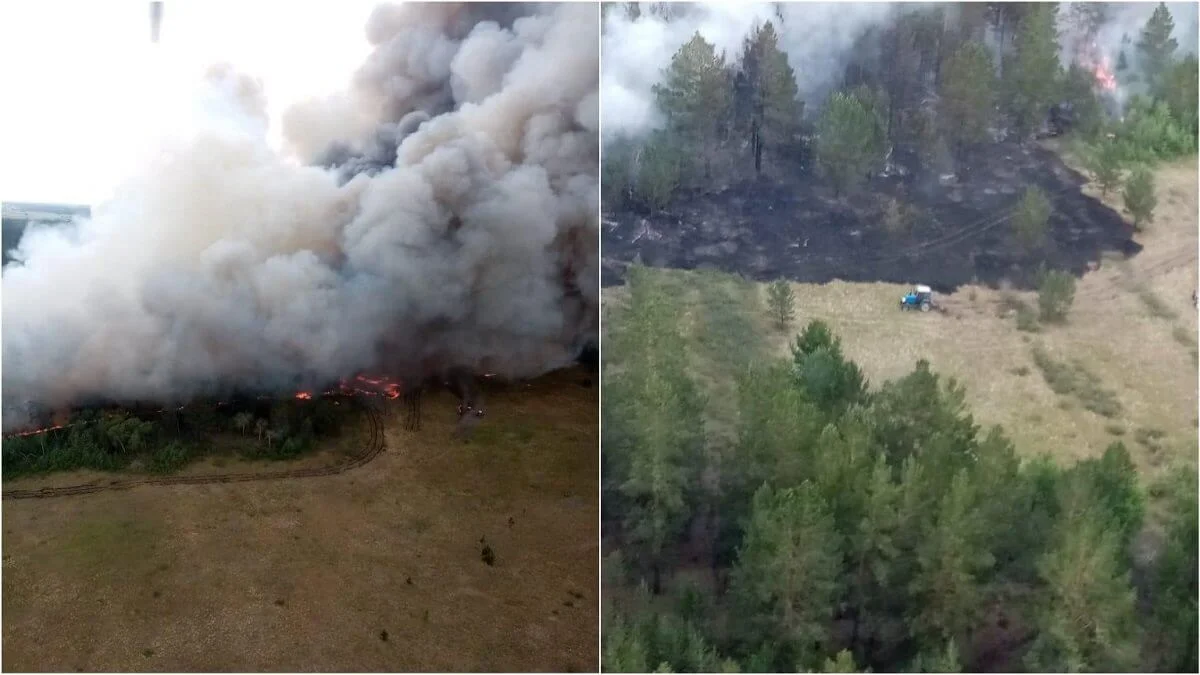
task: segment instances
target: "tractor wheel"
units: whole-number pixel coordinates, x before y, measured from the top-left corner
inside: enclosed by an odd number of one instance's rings
[[[926,312],[930,311],[931,307],[930,303],[926,302],[922,302],[920,306],[920,311],[922,312]]]

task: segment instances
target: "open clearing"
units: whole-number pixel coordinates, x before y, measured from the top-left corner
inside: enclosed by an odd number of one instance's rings
[[[947,314],[900,312],[897,300],[910,286],[886,283],[793,284],[797,318],[787,332],[771,326],[765,313],[765,286],[710,271],[663,270],[655,276],[684,301],[697,377],[709,387],[712,431],[720,435],[736,408],[731,380],[722,373],[731,354],[750,359],[757,351],[735,324],[751,322],[766,343],[760,353],[789,358],[788,344],[809,319],[827,321],[842,340],[847,356],[859,364],[875,385],[910,372],[919,358],[929,360],[935,372],[963,383],[974,418],[982,425],[1000,424],[1026,456],[1044,452],[1066,462],[1099,455],[1112,441],[1124,441],[1149,484],[1172,466],[1195,466],[1197,442],[1196,312],[1190,300],[1197,279],[1197,166],[1194,158],[1163,166],[1156,172],[1159,203],[1154,223],[1135,238],[1144,250],[1127,261],[1107,257],[1096,271],[1083,275],[1067,325],[1042,327],[1038,333],[1019,331],[1004,301],[1013,296],[1036,308],[1036,292],[1012,292],[965,284],[951,295],[935,297],[947,308]],[[1052,390],[1034,359],[1035,348],[1072,375],[1060,395]],[[1109,418],[1085,408],[1106,395],[1114,392],[1119,410]],[[625,288],[612,288],[604,296],[606,315],[625,296]],[[1116,212],[1123,212],[1119,195],[1109,195],[1105,203]],[[713,297],[726,297],[725,308],[714,306]],[[620,357],[605,353],[606,368]],[[1098,198],[1090,185],[1084,191]]]
[[[401,430],[402,404],[389,402],[384,421],[387,451],[364,467],[331,477],[240,484],[152,487],[63,498],[3,502],[3,668],[7,671],[591,671],[597,662],[598,604],[597,388],[577,369],[499,391],[488,397],[488,415],[468,444],[452,440],[454,400],[446,393],[427,399],[420,433]],[[19,486],[82,483],[95,474],[21,480]],[[494,567],[481,561],[482,537],[495,555]],[[232,461],[223,470],[243,469]]]

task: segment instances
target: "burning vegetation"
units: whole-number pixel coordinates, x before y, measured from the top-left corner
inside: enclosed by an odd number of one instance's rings
[[[418,394],[428,379],[455,367],[521,379],[570,365],[597,332],[598,13],[593,5],[408,3],[377,7],[365,27],[373,51],[344,91],[292,106],[281,118],[286,152],[276,152],[267,141],[266,96],[263,84],[228,67],[214,68],[199,94],[210,116],[169,144],[110,201],[76,224],[27,232],[3,272],[3,430],[42,426],[39,411],[139,400],[163,407],[198,400],[227,399],[235,392],[264,392],[315,403],[326,386],[389,399]]]
[[[3,474],[5,479],[57,471],[84,469],[111,471],[132,469],[154,473],[172,472],[201,457],[237,456],[247,459],[292,459],[339,438],[349,421],[357,416],[355,401],[363,394],[379,395],[379,391],[345,393],[338,391],[315,396],[277,397],[237,397],[226,400],[195,400],[183,406],[163,408],[146,404],[121,407],[92,407],[58,414],[68,421],[8,435],[3,440]]]

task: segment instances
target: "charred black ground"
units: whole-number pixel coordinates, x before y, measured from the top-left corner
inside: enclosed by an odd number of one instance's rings
[[[854,195],[835,201],[829,188],[808,171],[785,179],[746,180],[714,193],[686,192],[662,211],[650,214],[631,211],[605,212],[603,226],[603,285],[622,284],[624,266],[639,257],[645,265],[690,269],[708,266],[763,281],[782,277],[801,282],[822,283],[836,279],[863,282],[925,283],[945,293],[969,282],[994,286],[1006,281],[1019,288],[1031,288],[1040,264],[1080,275],[1106,251],[1118,251],[1129,257],[1140,251],[1121,215],[1080,191],[1087,178],[1066,166],[1057,154],[1039,145],[1008,142],[995,145],[971,158],[969,170],[953,177],[918,175],[876,177]],[[1053,200],[1049,246],[1035,255],[1026,254],[1014,240],[1010,215],[1025,188],[1037,185]],[[910,231],[890,233],[883,224],[886,205],[892,198],[916,208]]]

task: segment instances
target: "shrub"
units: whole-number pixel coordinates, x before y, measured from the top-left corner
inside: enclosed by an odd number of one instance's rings
[[[189,453],[187,448],[176,440],[153,452],[150,457],[147,466],[148,470],[154,473],[168,473],[177,470],[186,464],[189,459]]]
[[[1116,127],[1115,134],[1122,159],[1127,162],[1148,163],[1188,155],[1196,150],[1196,140],[1194,134],[1181,125],[1172,115],[1168,104],[1162,101],[1153,102],[1141,97],[1133,97],[1128,105],[1124,121]]]
[[[1073,276],[1066,272],[1055,270],[1048,271],[1043,268],[1039,275],[1038,301],[1041,320],[1049,322],[1060,322],[1065,321],[1069,310],[1073,302],[1076,288],[1076,282]]]
[[[1016,311],[1016,326],[1019,331],[1034,333],[1040,332],[1040,325],[1038,322],[1036,313],[1028,305],[1022,304]]]
[[[1103,388],[1098,377],[1078,362],[1072,363],[1057,362],[1040,348],[1035,347],[1032,354],[1034,362],[1041,371],[1044,379],[1053,392],[1061,396],[1073,395],[1088,410],[1106,418],[1114,418],[1121,413],[1122,407],[1115,392]],[[1065,400],[1058,406],[1064,410],[1069,410],[1072,406]]]
[[[1040,330],[1037,320],[1037,316],[1034,310],[1020,298],[1011,292],[1006,292],[1001,295],[1000,304],[1001,308],[1000,317],[1005,318],[1008,312],[1015,312],[1016,322],[1018,330],[1035,333]]]

